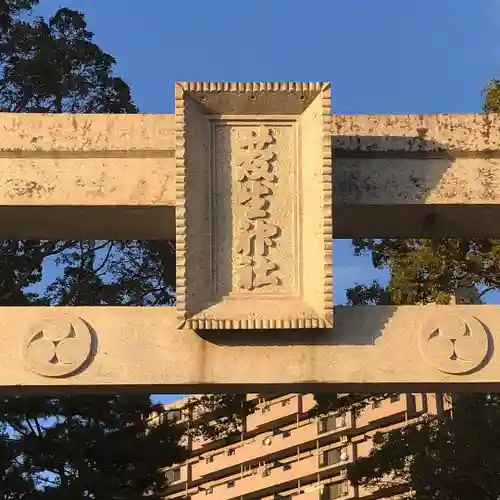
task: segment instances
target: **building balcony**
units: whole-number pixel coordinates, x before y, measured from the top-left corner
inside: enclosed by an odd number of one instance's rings
[[[410,489],[408,485],[403,483],[397,484],[396,483],[390,484],[390,481],[382,492],[379,488],[375,487],[369,487],[359,486],[357,489],[357,494],[356,498],[362,498],[367,499],[377,498],[377,499],[381,498],[389,500],[396,500],[404,498],[414,498],[407,495]],[[388,480],[391,478],[383,478]]]
[[[422,394],[422,399],[424,399],[426,403],[423,407],[423,411],[426,411],[430,414],[441,416],[447,411],[451,409],[452,405],[451,399],[449,395],[443,394]],[[419,409],[418,404],[417,406],[417,412]]]
[[[256,406],[254,413],[247,416],[246,425],[247,431],[250,432],[274,422],[288,418],[300,412],[300,403],[299,405],[300,396],[291,394],[293,395],[287,395],[277,399],[269,401],[263,401]]]
[[[276,461],[272,464],[264,464],[253,469],[249,469],[238,476],[232,477],[222,483],[215,485],[205,484],[199,492],[191,496],[191,500],[209,500],[213,498],[219,500],[228,500],[259,491],[266,490],[270,491],[280,485],[291,484],[300,479],[312,478],[321,475],[334,474],[342,469],[353,460],[353,449],[351,444],[346,446],[320,450],[319,454],[315,452],[310,452],[303,458],[294,462]]]
[[[316,402],[315,398],[313,394],[305,394],[300,396],[301,400],[301,404],[302,406],[300,410],[303,413],[305,413],[312,409],[316,406]]]
[[[261,500],[331,500],[340,499],[349,500],[355,498],[355,492],[354,488],[350,486],[347,480],[339,476],[324,482],[316,482],[304,487],[291,489],[268,495],[262,497]]]
[[[336,480],[332,482],[321,484],[312,485],[304,488],[302,493],[293,498],[293,500],[331,500],[342,499],[347,500],[356,498],[355,490],[346,479],[342,479],[340,480]]]
[[[170,467],[164,470],[165,475],[166,479],[166,486],[169,492],[173,492],[185,487],[186,482],[189,480],[189,469],[187,464],[183,464]]]
[[[325,426],[321,420],[313,420],[298,427],[279,429],[260,434],[253,438],[205,455],[200,457],[200,461],[192,464],[192,474],[193,480],[208,476],[219,471],[247,463],[257,461],[265,457],[267,459],[281,454],[288,449],[319,439],[324,442],[333,434],[341,434],[352,427],[352,420],[349,413],[342,417],[328,417]]]
[[[192,451],[196,451],[200,450],[213,442],[212,440],[206,439],[205,438],[201,436],[197,436],[197,437],[191,439],[191,449]]]
[[[373,448],[373,437],[369,436],[371,437],[367,437],[362,441],[356,443],[355,448],[356,454],[356,458],[360,458],[367,457],[370,453]]]
[[[416,412],[416,402],[414,394],[398,394],[397,396],[385,399],[376,403],[371,404],[362,410],[360,415],[356,419],[356,428],[362,428],[366,426],[377,425],[382,424],[384,420],[388,421],[402,414],[406,414],[408,418],[414,416]]]

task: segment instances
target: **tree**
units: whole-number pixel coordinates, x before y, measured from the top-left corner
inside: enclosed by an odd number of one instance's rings
[[[5,500],[54,500],[63,499],[128,500],[141,498],[144,492],[162,488],[165,478],[159,469],[185,458],[185,449],[178,443],[185,429],[165,422],[151,429],[145,418],[153,408],[149,394],[136,395],[81,395],[45,397],[2,397],[0,408],[0,467],[3,472],[0,489]],[[114,59],[93,42],[93,35],[87,28],[83,13],[61,7],[49,20],[28,16],[39,0],[0,0],[0,112],[137,113],[128,85],[113,73]],[[172,242],[122,241],[56,241],[11,240],[0,242],[0,305],[172,305],[174,301],[174,248]],[[38,291],[45,264],[50,258],[59,265],[60,273],[45,290]],[[232,397],[214,396],[203,401],[209,411],[221,411],[221,407],[235,408]],[[225,430],[208,425],[189,431],[214,435]],[[231,413],[227,412],[226,429],[232,429]]]
[[[500,397],[496,395],[472,394],[464,394],[453,398],[453,418],[441,419],[429,417],[422,423],[386,433],[378,433],[374,439],[374,448],[368,457],[361,458],[348,467],[348,478],[354,484],[376,489],[382,494],[390,493],[395,486],[407,484],[412,488],[404,498],[411,498],[439,500],[458,500],[476,498],[488,500],[497,500],[500,495],[500,483],[497,478],[500,467],[500,457],[497,452],[500,441]]]
[[[247,401],[247,394],[211,394],[209,395],[200,395],[188,398],[186,408],[190,411],[193,421],[197,421],[196,425],[186,431],[187,434],[194,438],[202,438],[208,440],[215,440],[224,439],[227,443],[233,439],[239,440],[243,422],[246,417],[254,408],[254,403]]]
[[[368,457],[359,459],[348,468],[348,478],[354,484],[390,490],[395,484],[404,483],[409,484],[415,498],[457,500],[474,498],[495,499],[500,498],[500,483],[497,478],[500,467],[496,452],[500,437],[498,433],[500,395],[453,395],[453,419],[440,419],[430,416],[425,422],[375,436],[373,449]],[[370,253],[375,268],[388,268],[391,273],[386,287],[375,281],[368,285],[358,285],[347,291],[349,305],[390,304],[399,305],[434,302],[446,304],[458,288],[476,286],[480,291],[479,299],[490,291],[500,289],[500,239],[454,239],[446,238],[437,240],[417,239],[360,239],[353,241],[355,254]],[[484,112],[500,112],[500,80],[492,80],[485,90]],[[323,396],[323,409],[336,400],[335,396]],[[354,408],[348,401],[345,406],[337,405],[342,410]],[[361,401],[362,406],[372,397]]]
[[[159,489],[164,486],[165,476],[160,471],[160,466],[184,459],[187,452],[178,444],[183,430],[167,422],[157,426],[148,426],[147,417],[152,407],[148,396],[92,396],[45,397],[23,398],[8,397],[2,398],[0,415],[5,427],[3,443],[10,453],[6,461],[7,481],[18,480],[11,485],[22,492],[27,490],[26,498],[37,500],[55,500],[71,498],[115,499],[124,500],[140,498],[144,491]],[[17,493],[10,493],[12,499],[25,498]]]
[[[112,75],[112,69],[115,62],[114,58],[100,49],[92,40],[93,34],[87,30],[83,14],[69,9],[61,8],[47,22],[40,17],[32,21],[24,21],[15,16],[34,7],[39,0],[3,0],[0,9],[0,20],[3,13],[4,26],[0,34],[0,104],[2,111],[21,112],[50,112],[111,113],[133,113],[138,111],[132,101],[129,88],[122,79]]]

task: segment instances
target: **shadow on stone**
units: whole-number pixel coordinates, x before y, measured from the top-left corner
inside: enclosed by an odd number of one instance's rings
[[[452,150],[434,140],[426,138],[427,130],[422,128],[419,136],[412,137],[396,136],[332,136],[333,162],[333,232],[335,238],[376,237],[495,237],[496,228],[483,222],[494,216],[497,210],[489,197],[486,185],[481,196],[485,203],[468,204],[460,202],[467,197],[466,187],[459,184],[467,179],[443,180],[446,173],[456,160],[482,157],[486,158],[499,157],[498,152],[476,152]],[[484,182],[488,181],[486,174]]]
[[[377,339],[383,335],[384,328],[397,309],[397,306],[358,306],[359,309],[363,309],[363,313],[358,316],[352,314],[353,307],[337,306],[334,312],[334,327],[330,329],[293,329],[287,330],[281,329],[267,330],[200,330],[196,333],[204,340],[215,345],[226,346],[281,346],[360,345],[374,345]]]

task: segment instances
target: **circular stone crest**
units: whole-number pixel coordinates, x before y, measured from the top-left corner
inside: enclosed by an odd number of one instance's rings
[[[32,327],[26,336],[23,346],[23,356],[30,370],[45,377],[62,377],[73,373],[83,366],[90,356],[92,348],[92,335],[87,325],[79,318],[64,314],[56,317],[43,320]]]
[[[483,325],[474,317],[469,315],[443,311],[436,314],[424,324],[419,337],[419,348],[424,359],[433,367],[445,373],[452,374],[465,374],[478,368],[484,361],[488,353],[489,345],[489,337]]]

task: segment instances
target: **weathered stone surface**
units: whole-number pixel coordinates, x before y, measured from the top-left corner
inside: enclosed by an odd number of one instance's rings
[[[246,84],[242,86],[220,82],[188,82],[176,84],[176,184],[178,191],[176,211],[177,305],[179,328],[208,329],[250,328],[252,320],[259,319],[263,329],[330,327],[332,322],[332,239],[331,130],[330,85],[325,83],[281,84]]]
[[[175,201],[174,142],[174,117],[170,115],[59,115],[0,113],[0,234],[3,238],[90,238],[125,239],[136,238],[173,239],[175,235],[174,212]]]
[[[334,116],[332,128],[332,141],[334,153],[333,185],[335,222],[334,233],[336,237],[377,236],[410,237],[490,237],[499,235],[495,221],[500,215],[500,119],[498,115],[475,115],[371,115]]]
[[[500,309],[496,306],[477,305],[445,306],[424,306],[335,308],[335,328],[316,331],[295,330],[266,332],[238,330],[230,332],[206,331],[202,337],[190,330],[178,332],[175,308],[80,307],[76,308],[25,308],[21,317],[18,308],[3,308],[0,317],[0,385],[3,390],[34,390],[50,383],[52,392],[58,388],[119,390],[129,388],[155,390],[171,393],[233,391],[263,391],[277,389],[303,391],[315,390],[348,391],[368,390],[372,392],[410,388],[414,383],[422,391],[452,390],[472,390],[493,389],[500,379]],[[11,332],[33,332],[32,328],[42,320],[65,321],[68,316],[81,318],[95,334],[96,339],[90,361],[74,375],[48,378],[32,372],[25,365],[25,337]],[[430,345],[426,345],[428,337],[432,337]]]
[[[174,133],[175,115],[154,115],[148,114],[126,115],[84,115],[62,114],[0,113],[0,129],[2,136],[0,151],[18,153],[56,151],[77,152],[100,151],[139,151],[159,152],[170,151],[169,157],[173,159],[175,144]],[[492,153],[500,151],[500,114],[436,115],[332,115],[333,150],[348,154],[368,152],[373,153],[443,152]],[[363,138],[362,142],[358,143],[358,138]]]
[[[355,205],[384,205],[453,204],[498,204],[500,200],[500,158],[459,158],[453,160],[442,158],[427,159],[383,158],[340,158],[335,161],[336,173],[334,178],[335,200],[338,204]]]
[[[1,235],[7,238],[36,237],[63,238],[174,238],[175,174],[174,115],[41,115],[0,113],[0,201]],[[496,115],[425,115],[337,116],[332,117],[334,237],[371,236],[498,236],[496,221],[500,214],[500,117]]]
[[[164,158],[157,158],[136,156],[125,153],[115,158],[108,153],[102,153],[102,157],[88,156],[84,153],[68,156],[64,158],[39,155],[35,157],[10,158],[0,157],[0,199],[3,204],[13,206],[17,205],[28,206],[36,205],[49,206],[58,205],[81,206],[109,206],[118,205],[141,206],[152,206],[173,205],[175,197],[175,180],[173,171],[168,168]]]
[[[500,338],[500,307],[478,305],[336,308],[333,329],[331,325],[332,301],[331,245],[333,236],[498,236],[496,222],[500,212],[500,122],[499,116],[331,116],[329,87],[323,84],[198,82],[177,86],[175,122],[170,116],[28,115],[0,115],[0,236],[10,238],[176,238],[177,266],[177,308],[3,308],[0,317],[0,387],[7,390],[47,388],[122,390],[130,387],[151,391],[178,392],[319,391],[408,391],[415,384],[418,391],[490,388],[500,380],[500,360],[495,348]]]
[[[351,155],[386,153],[455,153],[459,154],[496,153],[500,152],[500,116],[496,114],[484,114],[394,115],[334,115],[332,124],[333,146],[337,152]]]
[[[174,149],[174,115],[133,114],[129,115],[69,114],[5,113],[0,113],[0,135],[2,139],[0,151],[21,155],[43,152],[78,153],[100,152],[106,154],[132,151],[154,153],[169,151],[172,158]]]

